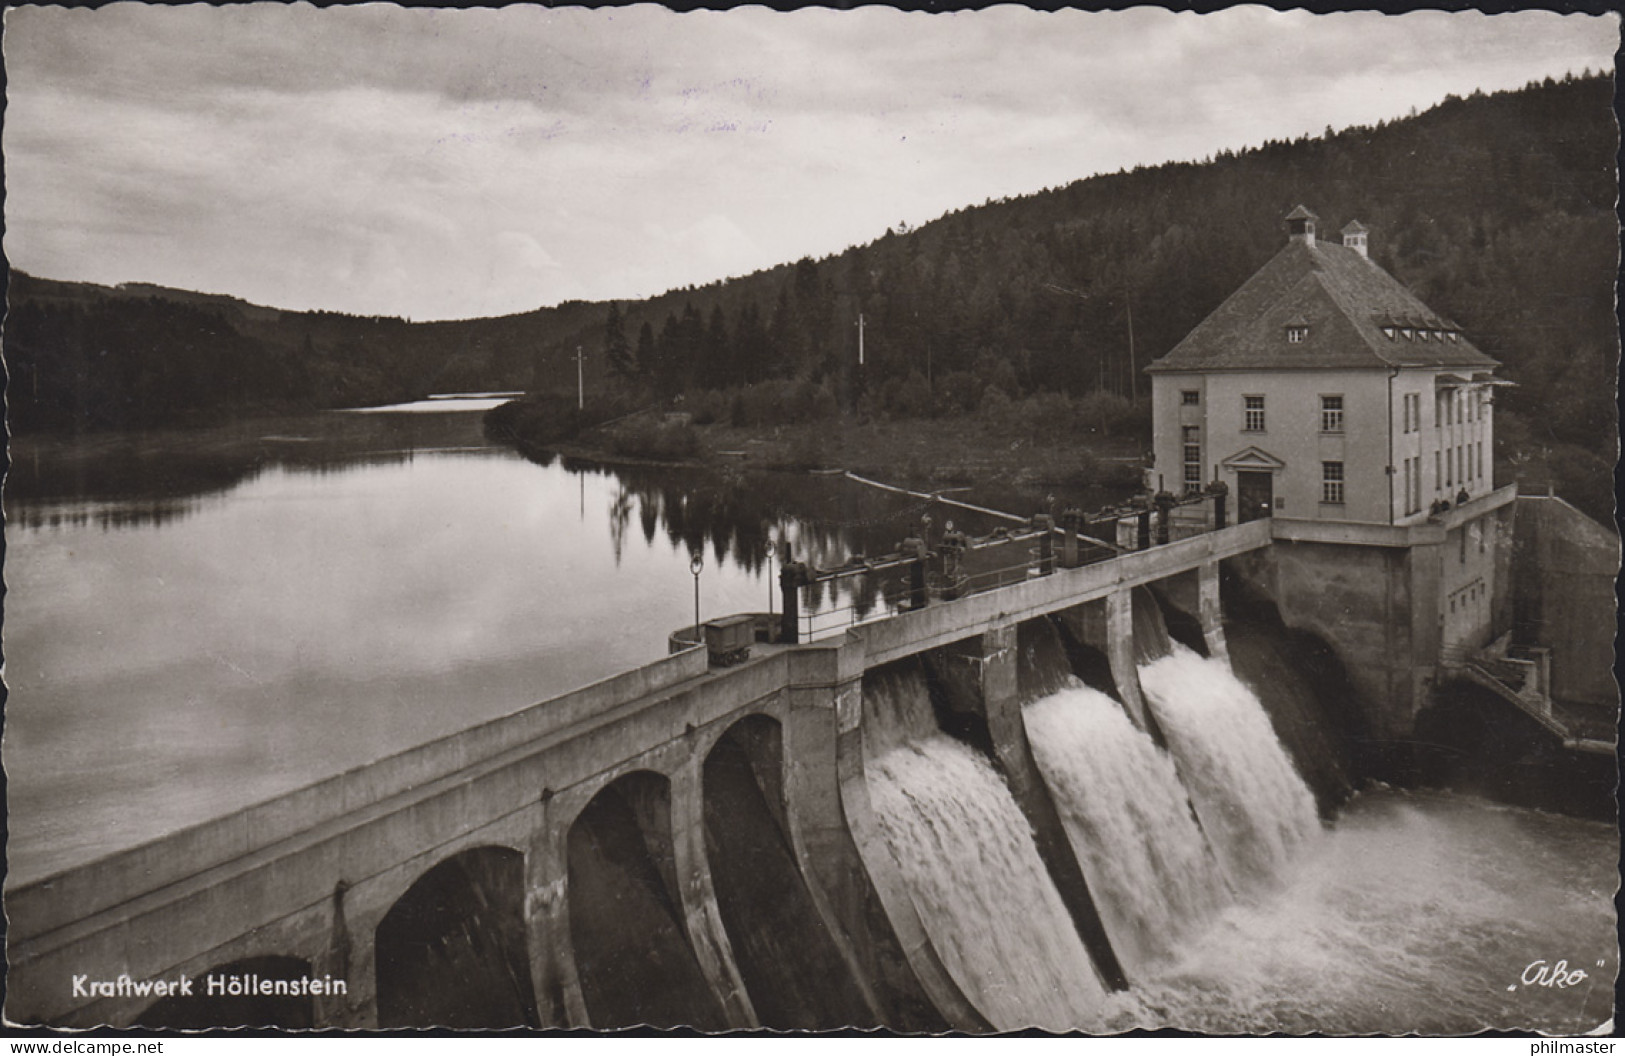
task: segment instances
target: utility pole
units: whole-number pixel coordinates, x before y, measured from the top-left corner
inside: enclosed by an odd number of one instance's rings
[[[574,358],[577,366],[578,380],[578,410],[584,410],[584,381],[583,368],[584,354],[581,346],[577,345],[576,352]]]
[[[1131,400],[1137,400],[1137,360],[1133,327],[1132,310],[1129,287],[1125,281],[1121,289],[1123,302],[1127,318],[1128,342],[1128,367],[1130,396]],[[1080,292],[1046,282],[1041,285],[1051,291],[1075,297],[1083,301],[1098,300],[1097,295]],[[1103,355],[1100,362],[1097,388],[1104,392],[1104,382],[1105,372]]]
[[[1125,284],[1123,291],[1125,307],[1127,314],[1129,349],[1129,377],[1131,402],[1137,402],[1137,372],[1131,302],[1128,288]]]

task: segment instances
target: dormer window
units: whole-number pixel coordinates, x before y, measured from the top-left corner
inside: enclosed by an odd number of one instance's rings
[[[1407,340],[1411,340],[1413,337],[1412,329],[1408,327],[1400,328],[1400,334]]]
[[[1286,327],[1286,336],[1288,343],[1296,344],[1301,343],[1306,340],[1309,330],[1308,325],[1290,325]]]
[[[1396,338],[1396,328],[1393,326],[1383,326],[1381,328],[1382,332],[1387,339],[1392,340]]]
[[[1459,332],[1453,330],[1448,332],[1448,338],[1450,342],[1455,343],[1459,342]]]

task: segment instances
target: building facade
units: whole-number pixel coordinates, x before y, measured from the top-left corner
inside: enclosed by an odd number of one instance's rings
[[[1238,520],[1274,517],[1277,543],[1250,570],[1282,604],[1282,617],[1343,647],[1385,734],[1401,737],[1436,677],[1495,643],[1511,626],[1509,567],[1514,488],[1494,488],[1493,409],[1497,362],[1476,347],[1460,326],[1429,308],[1368,257],[1368,231],[1356,222],[1344,227],[1339,243],[1317,239],[1315,215],[1301,205],[1287,216],[1289,239],[1282,249],[1170,352],[1147,367],[1153,390],[1154,488],[1178,494],[1225,484]]]
[[[1400,525],[1422,523],[1445,507],[1493,491],[1493,397],[1497,362],[1475,347],[1458,325],[1432,311],[1368,257],[1367,230],[1356,222],[1344,227],[1341,244],[1317,239],[1314,215],[1301,205],[1288,216],[1288,244],[1169,353],[1148,366],[1153,390],[1154,471],[1160,489],[1181,494],[1221,481],[1229,487],[1240,519],[1271,515],[1296,519]]]

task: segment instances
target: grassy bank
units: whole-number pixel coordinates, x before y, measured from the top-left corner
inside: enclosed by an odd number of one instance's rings
[[[905,418],[873,418],[837,414],[816,419],[770,425],[718,421],[696,424],[692,415],[646,410],[628,413],[623,406],[588,407],[582,416],[571,408],[568,422],[535,410],[506,410],[487,419],[493,436],[532,456],[554,453],[606,462],[645,462],[708,466],[732,470],[843,470],[928,490],[961,486],[1070,491],[1095,487],[1128,494],[1138,488],[1144,441],[1132,435],[1107,436],[1067,415],[1024,413]]]

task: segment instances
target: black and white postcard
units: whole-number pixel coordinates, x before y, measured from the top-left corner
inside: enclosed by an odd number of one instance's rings
[[[5,10],[5,595],[6,1023],[12,1028],[650,1028],[973,1034],[1428,1035],[1609,1033],[1619,968],[1614,466],[1618,453],[1616,13],[1419,12],[963,10],[245,4],[119,4]]]

